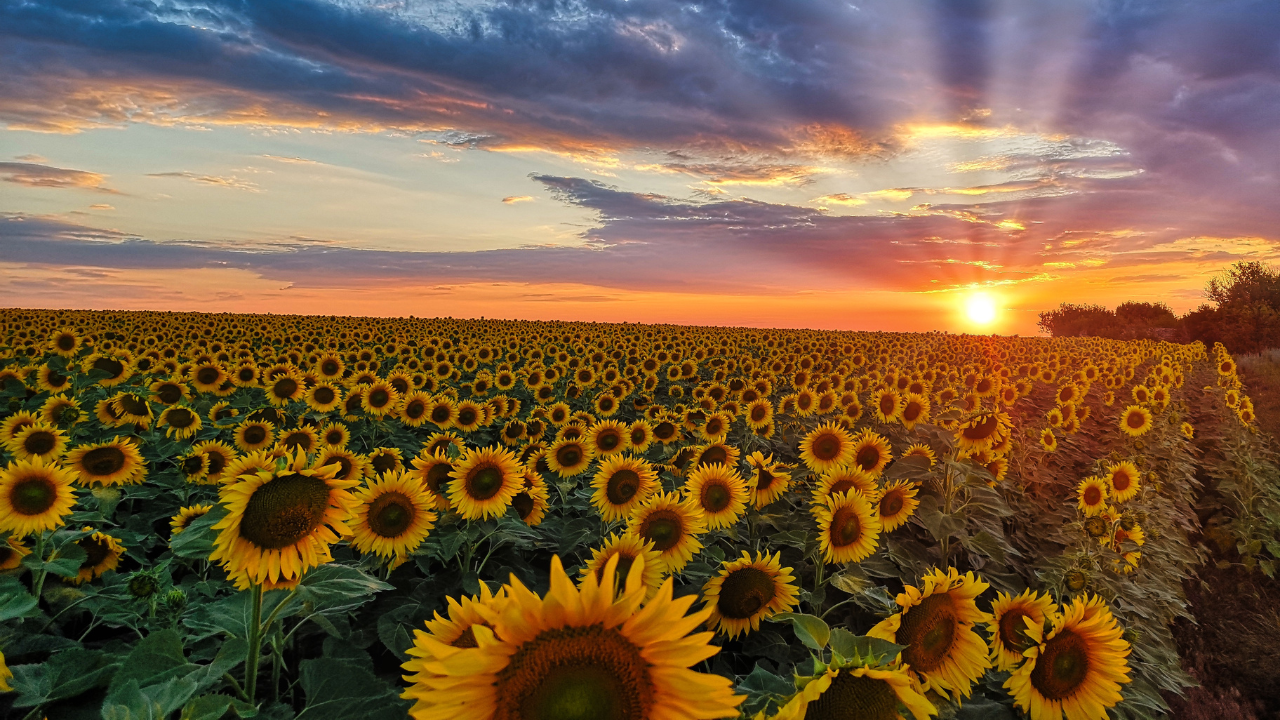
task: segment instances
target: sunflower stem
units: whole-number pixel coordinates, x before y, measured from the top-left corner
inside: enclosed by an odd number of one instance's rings
[[[262,634],[261,619],[263,595],[263,589],[261,584],[254,584],[252,591],[252,619],[249,629],[249,646],[246,658],[245,685],[245,692],[248,704],[255,705],[255,696],[258,666],[261,649]]]
[[[43,585],[47,576],[47,570],[41,569],[35,573],[34,592],[34,597],[39,601],[42,591]],[[45,562],[44,551],[46,541],[47,531],[41,531],[37,543],[35,554],[40,560],[42,564]]]

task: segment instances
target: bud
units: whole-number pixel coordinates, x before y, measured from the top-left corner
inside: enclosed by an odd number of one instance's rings
[[[180,612],[186,607],[187,601],[187,595],[183,590],[176,588],[169,591],[165,597],[165,603],[168,608],[175,612]]]
[[[8,413],[14,413],[19,412],[22,408],[22,402],[16,398],[10,398],[8,402]]]
[[[1087,533],[1092,537],[1097,538],[1105,536],[1108,531],[1107,523],[1101,517],[1089,517],[1085,522],[1085,528]]]
[[[133,597],[141,599],[151,597],[158,589],[156,579],[151,575],[144,573],[135,573],[130,579],[128,583],[128,591]]]
[[[1064,579],[1068,589],[1073,592],[1079,592],[1085,588],[1088,582],[1088,575],[1084,572],[1080,570],[1072,570],[1067,573]]]

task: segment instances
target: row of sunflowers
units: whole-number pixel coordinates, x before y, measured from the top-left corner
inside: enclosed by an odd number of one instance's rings
[[[1248,473],[1275,469],[1230,355],[1198,344],[568,323],[7,310],[0,312],[0,690],[14,717],[182,717],[647,718],[1152,717],[1186,684],[1167,626],[1187,612],[1180,581],[1204,557],[1192,508],[1205,488],[1196,471],[1212,456],[1241,562],[1270,574],[1280,545],[1256,498],[1272,491]]]

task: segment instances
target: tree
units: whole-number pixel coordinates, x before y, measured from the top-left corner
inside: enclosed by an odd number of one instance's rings
[[[1206,304],[1184,317],[1184,324],[1189,338],[1210,345],[1215,341],[1222,342],[1231,353],[1249,353],[1280,346],[1280,271],[1258,261],[1242,261],[1236,263],[1208,283],[1205,293],[1214,306]]]
[[[1054,337],[1091,335],[1109,337],[1114,333],[1116,322],[1114,312],[1097,305],[1080,305],[1063,302],[1057,310],[1040,312],[1038,327]]]

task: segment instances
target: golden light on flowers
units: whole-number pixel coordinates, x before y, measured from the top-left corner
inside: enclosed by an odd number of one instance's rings
[[[469,597],[463,596],[460,601],[447,596],[447,616],[443,616],[437,611],[432,619],[425,620],[425,630],[414,629],[414,643],[405,653],[411,658],[402,665],[407,674],[403,678],[411,684],[401,697],[416,701],[409,713],[411,717],[420,718],[430,710],[432,704],[423,698],[429,696],[428,682],[441,676],[430,669],[437,658],[428,646],[429,641],[433,648],[437,643],[456,648],[474,648],[478,646],[472,627],[476,625],[490,626],[489,621],[479,614],[478,607],[500,604],[506,600],[506,588],[500,588],[495,595],[486,584],[480,583],[480,594]]]
[[[117,568],[121,557],[125,549],[118,539],[101,532],[94,533],[77,541],[77,545],[86,552],[86,557],[82,562],[76,575],[66,580],[73,585],[79,585],[97,578],[106,572]],[[92,528],[85,527],[86,532]]]
[[[919,488],[909,480],[899,479],[885,486],[879,495],[878,506],[878,512],[883,532],[889,532],[898,528],[906,523],[919,505],[919,501],[915,499]]]
[[[745,483],[741,476],[731,468],[719,463],[707,465],[699,465],[690,474],[682,489],[689,503],[700,510],[704,521],[709,529],[718,529],[728,527],[736,523],[745,510],[749,497]]]
[[[523,473],[515,455],[504,447],[467,449],[456,463],[450,475],[449,494],[450,505],[464,518],[470,520],[494,517],[503,514],[523,485]]]
[[[849,464],[854,456],[853,438],[841,427],[832,423],[826,423],[818,427],[806,435],[800,443],[799,448],[801,460],[812,469],[818,472],[824,472],[833,468]]]
[[[853,463],[866,472],[874,476],[878,475],[893,457],[887,439],[868,429],[863,431],[854,437],[853,452]]]
[[[56,464],[38,458],[30,460],[12,462],[0,472],[0,532],[9,533],[19,538],[35,533],[57,529],[71,512],[76,500],[72,485],[74,477],[72,472]]]
[[[592,452],[581,439],[562,439],[553,444],[548,450],[546,456],[548,467],[563,478],[571,477],[586,472],[592,460]]]
[[[620,594],[616,592],[614,567],[607,567],[603,584],[588,574],[575,589],[557,557],[553,557],[549,592],[540,598],[513,576],[508,586],[508,598],[498,605],[476,608],[493,626],[472,625],[477,647],[460,649],[422,636],[418,641],[435,660],[428,668],[439,672],[439,678],[430,678],[405,693],[424,705],[414,717],[502,718],[506,720],[587,720],[597,718],[624,720],[675,717],[692,719],[732,717],[743,696],[734,695],[729,679],[688,669],[718,652],[707,634],[687,635],[708,618],[709,609],[686,615],[695,596],[673,599],[670,579],[646,602],[640,561],[633,565]]]
[[[682,501],[678,494],[657,492],[637,508],[628,521],[627,532],[653,544],[665,572],[679,572],[703,546],[697,537],[706,532],[707,527],[700,510],[690,503]]]
[[[718,575],[709,579],[702,589],[703,601],[713,610],[707,623],[732,638],[740,634],[757,630],[762,620],[776,613],[791,611],[798,603],[798,592],[791,569],[781,567],[779,554],[757,553],[754,559],[744,550],[740,558],[726,561],[722,564]]]
[[[120,485],[141,482],[145,477],[146,471],[142,455],[134,444],[117,437],[107,442],[79,446],[71,450],[64,459],[64,465],[73,473],[79,485]]]
[[[293,585],[306,570],[332,560],[329,546],[352,533],[347,524],[353,513],[357,502],[348,489],[359,484],[353,480],[338,480],[334,477],[337,467],[306,468],[306,455],[298,452],[288,463],[273,471],[240,476],[239,480],[220,487],[220,503],[228,509],[228,515],[212,527],[219,532],[210,560],[221,563],[238,589],[245,589],[257,583],[267,588]]]
[[[1146,433],[1152,426],[1152,413],[1145,408],[1135,405],[1130,405],[1120,414],[1119,427],[1123,432],[1132,437],[1137,437]]]
[[[5,448],[19,460],[38,458],[49,460],[54,460],[62,456],[67,446],[67,434],[47,423],[40,421],[23,427],[10,442],[5,443]]]
[[[801,689],[769,720],[904,720],[899,707],[905,707],[915,720],[925,720],[937,714],[937,709],[918,689],[915,682],[905,669],[897,666],[885,667],[856,666],[842,667],[831,664],[818,677],[798,679],[797,684]]]
[[[639,558],[644,562],[641,581],[648,590],[647,595],[651,596],[661,586],[664,566],[658,553],[651,542],[629,533],[610,535],[599,548],[592,548],[592,557],[580,571],[580,575],[594,574],[598,582],[603,582],[605,569],[612,558],[617,557],[616,565],[618,577],[626,577],[635,561]]]
[[[1112,499],[1116,502],[1126,502],[1136,496],[1140,489],[1140,474],[1135,464],[1129,460],[1108,465],[1106,479],[1109,486]]]
[[[902,610],[877,624],[867,635],[906,646],[901,655],[902,661],[920,682],[922,690],[934,690],[957,699],[970,696],[973,682],[982,676],[990,665],[987,646],[974,629],[975,624],[989,621],[989,616],[977,608],[975,598],[990,586],[969,572],[961,576],[955,568],[933,568],[922,578],[920,587],[908,585],[895,601]]]
[[[392,567],[397,566],[422,543],[435,523],[434,500],[413,474],[401,472],[382,476],[355,490],[354,495],[357,504],[350,525],[353,535],[350,543],[363,553],[373,553],[385,561],[390,561]]]
[[[753,506],[758,509],[762,509],[780,497],[789,489],[791,482],[790,468],[780,463],[774,463],[772,454],[766,457],[761,451],[757,451],[747,458],[752,470],[753,477],[748,477],[746,481]]]
[[[1033,626],[1042,627],[1046,621],[1054,618],[1058,611],[1056,605],[1048,594],[1041,594],[1028,589],[1015,597],[1000,591],[990,610],[991,618],[991,635],[989,643],[991,658],[997,671],[1012,671],[1023,662],[1023,653],[1034,644],[1028,632],[1028,622]]]
[[[819,542],[826,563],[858,562],[871,555],[876,549],[879,535],[882,528],[878,513],[867,498],[855,491],[851,491],[828,496],[823,504],[813,507],[813,514],[818,524]]]
[[[606,522],[624,519],[659,487],[657,471],[645,460],[623,455],[616,455],[603,461],[592,480],[593,494],[591,500]]]
[[[872,402],[876,419],[885,424],[890,423],[898,418],[902,408],[902,398],[896,389],[884,388],[873,394]]]
[[[1003,412],[993,411],[978,414],[958,429],[955,436],[959,447],[964,451],[971,452],[989,448],[1003,438],[1011,426],[1009,416]]]
[[[1095,516],[1101,514],[1105,508],[1110,492],[1109,484],[1103,479],[1098,477],[1088,477],[1081,481],[1077,486],[1078,508],[1087,516]]]
[[[192,408],[183,406],[172,406],[165,409],[157,420],[157,427],[164,427],[166,436],[178,439],[185,439],[193,436],[202,428],[202,421],[199,415]]]
[[[1046,634],[1042,627],[1029,627],[1028,632],[1033,644],[1025,653],[1025,663],[1004,682],[1016,704],[1034,720],[1066,718],[1085,720],[1105,720],[1108,708],[1120,703],[1120,686],[1130,681],[1128,658],[1130,646],[1122,637],[1123,631],[1107,607],[1083,598],[1077,598],[1052,622],[1052,627]]]

